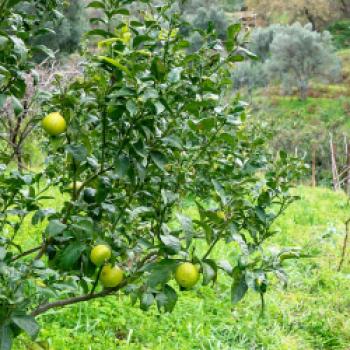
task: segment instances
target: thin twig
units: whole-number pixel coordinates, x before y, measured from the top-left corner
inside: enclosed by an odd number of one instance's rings
[[[204,260],[209,256],[213,249],[216,245],[218,242],[220,238],[220,237],[219,233],[216,238],[211,244],[209,247],[208,251],[205,253],[202,259],[203,260]]]
[[[12,260],[12,262],[17,260],[34,253],[41,249],[42,247],[41,245],[26,251],[18,255],[13,257]]]

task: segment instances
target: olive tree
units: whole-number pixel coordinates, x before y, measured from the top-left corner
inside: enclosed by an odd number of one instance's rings
[[[185,1],[182,10],[183,18],[187,21],[193,24],[192,28],[194,27],[198,29],[206,30],[211,23],[214,26],[217,32],[222,39],[225,38],[226,33],[228,25],[228,19],[226,15],[221,2],[216,0],[217,1],[190,0],[192,1]],[[188,35],[194,37],[191,28],[187,26],[181,30]]]
[[[153,5],[134,18],[129,16],[128,6],[132,0],[95,0],[89,6],[102,10],[104,25],[87,33],[97,39],[97,47],[86,53],[84,77],[63,85],[58,81],[55,92],[47,93],[42,112],[44,129],[54,136],[45,135],[42,146],[47,153],[46,166],[37,173],[14,172],[2,165],[0,169],[0,350],[11,349],[12,340],[23,330],[34,338],[39,330],[37,317],[49,310],[118,293],[126,294],[145,311],[154,305],[161,311],[172,312],[182,290],[195,284],[200,273],[203,286],[214,284],[223,272],[232,279],[231,294],[233,303],[239,302],[249,289],[256,291],[264,304],[264,295],[269,286],[269,278],[273,274],[284,281],[283,260],[298,257],[299,253],[293,249],[268,250],[268,239],[277,233],[272,225],[295,198],[288,189],[303,168],[302,162],[281,152],[278,158],[271,156],[264,145],[265,137],[259,126],[250,122],[245,103],[230,95],[232,65],[243,58],[237,39],[240,28],[237,24],[228,28],[226,41],[222,42],[211,28],[202,33],[203,44],[196,53],[188,53],[189,42],[181,35],[182,20],[173,1],[157,6]],[[60,191],[65,201],[62,207],[51,209],[45,205],[49,187]],[[38,234],[31,240],[23,242],[21,226],[29,217]],[[232,246],[232,255],[215,259],[214,251],[223,244]],[[198,217],[189,217],[183,210],[184,201],[189,199],[197,209]],[[180,288],[172,281],[174,274]]]
[[[260,61],[265,62],[270,56],[270,47],[274,39],[275,34],[281,29],[281,25],[271,25],[267,27],[263,27],[254,29],[249,39],[248,47],[252,52],[258,56]]]
[[[278,32],[275,33],[274,38],[270,46],[271,53],[269,58],[266,63],[266,68],[272,79],[287,80],[298,88],[301,99],[306,99],[309,87],[309,83],[312,78],[318,78],[335,79],[340,74],[340,63],[335,53],[330,34],[327,32],[320,33],[312,30],[311,24],[303,26],[298,23],[288,26],[284,26],[280,27]]]
[[[268,82],[268,78],[264,69],[264,65],[260,62],[256,62],[252,63],[253,62],[245,61],[247,62],[242,62],[237,65],[236,69],[232,72],[233,85],[234,89],[240,90],[245,88],[251,100],[254,89],[267,86]]]

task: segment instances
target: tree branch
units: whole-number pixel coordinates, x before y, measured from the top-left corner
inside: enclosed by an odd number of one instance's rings
[[[75,297],[68,298],[63,300],[59,300],[54,302],[40,305],[34,310],[31,313],[32,316],[35,317],[53,308],[59,308],[74,304],[76,303],[88,301],[93,299],[100,298],[107,296],[116,292],[125,287],[128,281],[124,280],[120,285],[114,288],[108,289],[106,289],[98,293],[95,293],[91,294],[91,293]]]

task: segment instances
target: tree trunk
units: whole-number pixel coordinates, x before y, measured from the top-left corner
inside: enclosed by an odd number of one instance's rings
[[[312,187],[316,187],[316,148],[314,145],[312,148]]]
[[[310,12],[308,8],[305,7],[304,9],[304,13],[307,19],[311,24],[313,29],[314,30],[318,29],[317,26],[316,21],[314,17]]]
[[[15,151],[15,156],[17,164],[18,171],[21,172],[23,171],[24,167],[23,161],[23,157],[21,148],[17,147],[17,149]]]
[[[333,139],[331,134],[330,137],[330,147],[331,157],[332,169],[333,187],[335,191],[340,190],[339,177],[336,160],[336,146],[333,142]]]
[[[299,84],[299,89],[300,99],[304,101],[307,99],[308,95],[308,81],[304,80],[301,80]]]

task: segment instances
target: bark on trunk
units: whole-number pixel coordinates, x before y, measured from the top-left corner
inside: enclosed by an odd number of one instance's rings
[[[308,8],[304,8],[304,13],[308,21],[312,24],[312,27],[315,31],[315,29],[319,29],[317,27],[316,21],[314,17],[310,12]]]
[[[19,172],[22,172],[24,168],[22,152],[23,151],[19,148],[17,148],[15,152],[16,161],[17,163],[17,167]]]
[[[301,82],[300,80],[299,89],[300,99],[304,101],[305,100],[307,99],[308,95],[308,82],[304,80],[302,80]]]

